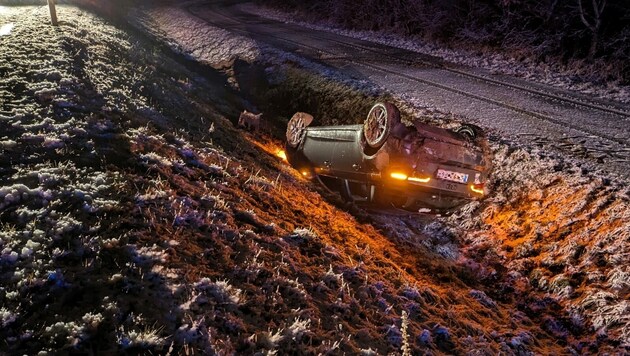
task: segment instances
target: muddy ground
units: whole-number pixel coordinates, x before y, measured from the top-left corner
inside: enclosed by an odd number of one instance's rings
[[[602,177],[557,154],[532,147],[516,147],[494,137],[495,167],[492,193],[486,200],[469,204],[452,216],[388,216],[347,205],[299,176],[276,156],[284,123],[295,109],[310,111],[326,123],[360,121],[365,107],[388,96],[321,76],[292,62],[284,65],[234,60],[213,66],[196,64],[128,26],[73,7],[59,7],[65,21],[56,29],[46,26],[45,7],[10,8],[6,18],[16,26],[10,36],[0,37],[0,186],[0,301],[0,351],[8,353],[110,352],[121,353],[247,354],[292,353],[315,354],[389,354],[411,350],[413,354],[624,353],[629,345],[628,189],[624,180]],[[244,108],[263,110],[268,125],[265,133],[252,133],[234,128],[238,114]],[[420,113],[428,121],[447,125],[462,119],[409,107],[405,115]]]

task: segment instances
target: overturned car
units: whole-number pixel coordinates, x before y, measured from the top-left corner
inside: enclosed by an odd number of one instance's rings
[[[439,128],[417,121],[408,126],[401,122],[399,110],[391,103],[376,103],[369,112],[363,124],[353,125],[311,127],[313,116],[298,111],[289,121],[286,133],[286,152],[289,163],[306,177],[317,179],[326,187],[339,193],[347,200],[358,202],[371,202],[389,204],[411,210],[426,208],[441,210],[450,210],[470,200],[483,197],[486,191],[485,183],[488,178],[491,162],[485,138],[481,129],[473,125],[463,125],[453,130]]]

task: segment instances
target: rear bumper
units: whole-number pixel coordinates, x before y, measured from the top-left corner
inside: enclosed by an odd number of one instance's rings
[[[428,195],[443,196],[449,196],[467,199],[476,199],[481,198],[485,195],[483,191],[473,191],[473,184],[466,184],[448,181],[440,179],[431,178],[429,182],[423,183],[411,181],[401,181],[393,179],[384,179],[380,182],[388,189],[407,196],[415,198],[424,198]]]
[[[487,173],[483,171],[471,168],[466,168],[433,162],[423,162],[414,166],[416,167],[413,172],[405,171],[405,167],[409,165],[396,165],[389,167],[381,173],[380,179],[382,184],[395,190],[412,195],[424,196],[428,193],[438,194],[470,199],[482,198],[485,194],[482,182],[485,182]]]
[[[393,178],[387,175],[377,173],[369,174],[357,174],[355,178],[349,174],[340,175],[320,169],[314,169],[313,175],[320,175],[340,179],[347,179],[355,182],[372,184],[389,193],[399,196],[421,199],[425,199],[428,197],[438,197],[446,196],[468,200],[482,198],[485,194],[484,190],[473,190],[473,184],[466,184],[449,181],[432,177],[426,182],[420,182],[412,178],[403,180]]]

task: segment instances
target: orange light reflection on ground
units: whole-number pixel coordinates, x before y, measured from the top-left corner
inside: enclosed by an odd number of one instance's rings
[[[283,147],[279,142],[266,139],[267,140],[258,140],[252,137],[247,136],[243,137],[248,141],[269,154],[279,158],[284,162],[288,162],[285,150],[281,147]]]
[[[284,161],[288,161],[287,160],[286,152],[283,150],[279,150],[276,152],[276,156],[280,158]]]

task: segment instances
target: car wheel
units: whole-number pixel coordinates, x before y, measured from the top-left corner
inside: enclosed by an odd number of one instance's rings
[[[475,125],[469,124],[463,124],[463,125],[455,129],[454,131],[472,141],[473,140],[484,137],[485,135],[482,129],[479,127]]]
[[[400,113],[397,107],[390,103],[376,103],[370,110],[364,123],[363,128],[363,135],[367,145],[372,148],[378,148],[383,145],[387,139],[390,132],[391,128],[400,122]]]
[[[305,113],[301,112],[296,112],[293,116],[288,123],[286,133],[287,142],[290,147],[294,148],[298,147],[302,140],[304,135],[304,131],[307,126],[312,122],[313,118],[310,114]]]

